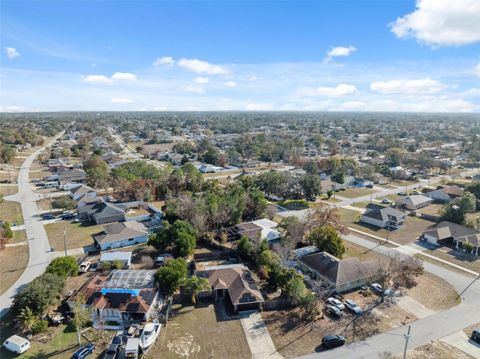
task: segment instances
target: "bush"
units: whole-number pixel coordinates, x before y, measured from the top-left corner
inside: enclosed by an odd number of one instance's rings
[[[71,210],[76,208],[76,203],[73,199],[68,196],[64,196],[56,199],[52,201],[52,207],[58,209],[66,209]]]
[[[41,333],[47,331],[48,327],[48,321],[46,320],[39,319],[39,320],[35,322],[36,323],[32,326],[32,330],[33,334],[36,334]]]
[[[179,288],[182,283],[186,280],[188,271],[187,262],[183,258],[179,258],[170,260],[162,267],[156,272],[155,279],[161,290],[169,295],[171,295]]]
[[[79,267],[77,263],[75,258],[71,256],[67,256],[65,257],[59,257],[54,259],[48,266],[46,270],[47,273],[52,273],[65,278],[69,276],[78,276]]]

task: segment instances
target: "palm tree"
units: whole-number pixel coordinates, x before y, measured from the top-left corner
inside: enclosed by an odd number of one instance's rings
[[[185,291],[190,294],[192,295],[191,299],[193,304],[195,304],[199,293],[204,290],[209,289],[209,284],[208,279],[195,276],[191,276],[193,277],[188,278],[185,283]]]
[[[84,326],[89,322],[90,318],[90,313],[88,309],[84,305],[86,300],[82,297],[78,297],[74,304],[73,310],[74,316],[73,320],[73,324],[77,332],[77,339],[78,345],[81,345],[81,332]]]
[[[18,313],[17,319],[19,322],[20,328],[23,332],[27,333],[31,332],[38,321],[38,318],[29,307],[26,307],[21,309],[19,315]]]

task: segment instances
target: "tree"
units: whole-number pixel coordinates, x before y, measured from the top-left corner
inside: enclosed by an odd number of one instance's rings
[[[85,299],[80,296],[75,301],[73,307],[73,312],[74,316],[72,320],[72,323],[77,333],[77,340],[79,347],[81,344],[81,332],[83,327],[89,322],[91,317],[88,309],[85,305]]]
[[[336,229],[329,225],[325,227],[318,227],[314,229],[309,233],[308,237],[308,241],[312,244],[316,245],[321,251],[327,252],[337,257],[341,258],[345,250],[343,242]]]
[[[70,210],[75,209],[77,204],[75,200],[68,196],[62,196],[52,201],[52,207],[54,208],[65,209]]]
[[[34,327],[38,321],[39,319],[37,315],[27,306],[28,307],[22,308],[21,308],[19,313],[16,318],[17,319],[19,323],[20,329],[23,333],[30,333],[32,332]]]
[[[191,299],[194,304],[196,303],[197,297],[200,292],[209,288],[209,283],[208,279],[200,277],[194,276],[193,276],[189,278],[185,281],[184,289],[185,287],[185,292],[191,295]]]
[[[182,258],[175,259],[170,260],[156,272],[155,280],[162,292],[172,295],[180,286],[186,280],[188,271],[187,262]]]
[[[330,176],[331,181],[341,184],[343,184],[345,180],[345,177],[343,172],[337,171],[333,173],[332,172],[331,178]]]
[[[177,220],[171,225],[167,222],[165,222],[164,227],[156,232],[156,233],[150,236],[149,240],[149,244],[153,246],[161,252],[171,249],[174,255],[178,257],[185,257],[193,253],[196,246],[196,238],[198,233],[194,227],[189,222],[182,220]]]
[[[242,237],[239,242],[237,246],[236,252],[242,259],[246,260],[250,260],[253,252],[253,245],[250,240],[250,239],[246,237]]]
[[[14,298],[12,306],[14,312],[19,313],[21,309],[28,307],[33,311],[33,313],[38,315],[43,314],[46,309],[51,305],[56,302],[64,287],[64,277],[51,273],[44,273],[20,289]]]
[[[305,222],[305,226],[307,231],[314,229],[312,228],[330,226],[334,228],[338,231],[343,234],[347,233],[347,229],[341,221],[339,210],[335,207],[332,207],[327,204],[323,203],[319,203],[315,208],[309,211],[308,216]]]
[[[64,257],[58,257],[53,260],[48,266],[46,270],[47,273],[51,273],[66,278],[69,276],[78,276],[79,267],[76,260],[73,256],[66,256]]]
[[[321,181],[319,176],[317,175],[311,174],[307,174],[301,178],[300,182],[305,198],[310,201],[315,201],[317,196],[322,193],[321,192]]]
[[[443,206],[441,210],[441,219],[444,220],[449,221],[460,224],[465,224],[466,214],[475,212],[476,208],[476,200],[475,195],[469,192],[465,192],[463,196],[455,199],[448,203]]]
[[[289,245],[293,250],[297,245],[297,244],[302,242],[305,234],[305,224],[301,220],[294,216],[290,216],[283,219],[279,224],[279,228],[283,230],[284,234],[283,238],[291,245]]]
[[[247,192],[245,204],[245,209],[243,213],[243,218],[246,220],[253,220],[258,218],[262,216],[265,211],[267,207],[267,202],[262,192],[258,189],[252,189],[251,191]]]
[[[98,187],[105,188],[108,186],[109,178],[109,169],[107,163],[98,156],[93,156],[84,162],[84,170],[86,171],[87,179],[88,184],[94,187]]]
[[[401,165],[404,156],[404,152],[402,149],[398,148],[391,148],[385,152],[385,161],[388,166],[392,167],[396,167]]]

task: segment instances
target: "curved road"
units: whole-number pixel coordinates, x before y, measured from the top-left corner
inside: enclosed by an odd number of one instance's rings
[[[46,232],[44,228],[36,202],[41,196],[33,191],[29,178],[30,167],[40,152],[53,143],[59,137],[63,135],[63,131],[43,147],[37,150],[25,160],[20,169],[18,179],[18,193],[5,197],[6,200],[19,202],[21,204],[29,250],[29,259],[27,267],[20,277],[5,293],[0,296],[0,318],[7,313],[12,303],[14,296],[20,288],[42,274],[53,257]]]

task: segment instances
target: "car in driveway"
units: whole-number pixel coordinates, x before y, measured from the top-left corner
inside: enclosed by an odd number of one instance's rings
[[[343,310],[345,309],[345,305],[339,300],[335,298],[331,297],[329,297],[326,301],[326,303],[332,306],[334,306],[341,310]]]
[[[89,261],[83,261],[79,266],[79,272],[82,273],[87,273],[90,268],[92,263]]]
[[[120,344],[112,343],[107,349],[105,352],[104,356],[103,354],[103,359],[116,359],[120,351]]]
[[[383,198],[382,203],[385,204],[391,205],[393,204],[393,200],[392,202],[391,200],[387,198]]]
[[[95,345],[92,343],[88,343],[88,344],[80,348],[72,355],[72,359],[83,359],[85,358],[94,352],[95,348]]]
[[[345,337],[338,335],[327,335],[322,338],[322,347],[326,349],[331,349],[343,346],[346,342]]]
[[[357,315],[361,315],[363,312],[363,310],[352,300],[348,299],[344,301],[344,303],[345,307],[350,310],[353,314]]]
[[[343,313],[338,307],[331,305],[327,305],[325,308],[325,313],[333,317],[334,318],[338,319],[342,317]]]
[[[384,293],[384,290],[382,286],[378,283],[372,283],[371,286],[372,290],[376,293],[380,295]]]
[[[51,220],[55,219],[55,216],[52,214],[48,213],[43,215],[42,216],[42,220]]]
[[[480,328],[477,328],[473,330],[471,336],[471,340],[477,343],[478,344],[480,344]]]

